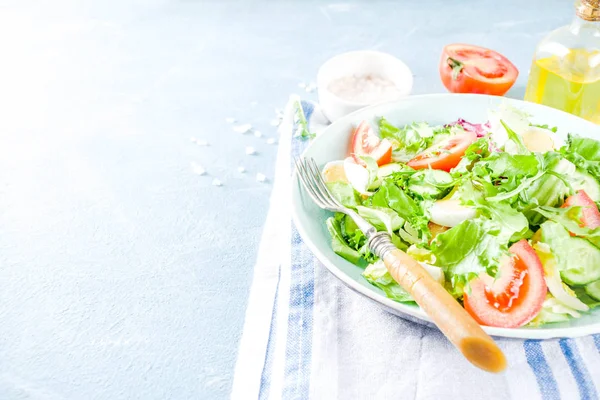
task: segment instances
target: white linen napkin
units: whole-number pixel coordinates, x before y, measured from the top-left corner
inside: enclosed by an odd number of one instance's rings
[[[280,131],[280,144],[271,204],[260,246],[235,373],[231,397],[235,399],[386,399],[597,399],[600,386],[600,334],[577,339],[534,340],[496,339],[510,362],[507,371],[497,375],[486,373],[470,365],[438,330],[407,321],[385,312],[372,302],[348,289],[326,270],[305,246],[290,219],[291,156],[301,154],[308,142],[294,136],[293,107],[288,104]],[[301,102],[312,131],[319,132],[327,122],[316,104]]]

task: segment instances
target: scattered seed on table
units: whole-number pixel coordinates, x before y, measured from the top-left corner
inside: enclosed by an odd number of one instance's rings
[[[213,178],[212,185],[215,186],[219,187],[223,185],[221,181],[219,179],[215,178],[214,180]]]
[[[203,140],[196,140],[196,142],[195,142],[198,146],[202,146],[204,147],[209,146],[209,143],[207,141]]]
[[[252,130],[252,125],[250,124],[244,124],[240,125],[237,125],[233,127],[233,130],[236,132],[244,134],[247,133]]]
[[[277,141],[273,138],[270,138],[266,140],[266,143],[269,144],[275,144],[276,142]]]
[[[246,171],[245,167],[241,166],[238,167],[238,172],[241,173],[245,173]]]
[[[248,146],[245,151],[247,155],[255,155],[256,153],[256,151],[254,147],[250,146]]]
[[[317,87],[316,84],[312,83],[311,83],[305,87],[305,91],[308,93],[311,93],[315,91]]]
[[[256,178],[257,181],[260,182],[266,182],[267,179],[265,175],[261,173],[257,173]]]
[[[202,166],[195,162],[192,162],[191,164],[192,170],[195,174],[200,175],[205,175],[206,173],[206,171]]]
[[[263,133],[257,130],[254,131],[254,136],[258,138],[259,138],[263,136],[262,134]]]

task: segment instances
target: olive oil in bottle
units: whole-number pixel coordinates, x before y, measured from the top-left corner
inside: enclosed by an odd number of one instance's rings
[[[600,0],[577,0],[576,5],[576,17],[572,24],[554,31],[547,36],[538,46],[531,68],[525,96],[525,100],[547,105],[579,116],[600,125]]]

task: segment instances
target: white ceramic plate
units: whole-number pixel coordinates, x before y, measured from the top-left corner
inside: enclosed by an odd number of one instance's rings
[[[425,121],[435,125],[447,123],[463,118],[471,122],[486,122],[488,110],[497,106],[504,101],[531,114],[533,123],[546,124],[558,127],[559,134],[566,140],[567,133],[576,133],[582,136],[600,138],[600,127],[570,114],[547,107],[522,101],[483,95],[436,94],[410,97],[395,102],[376,105],[360,110],[338,120],[327,128],[307,149],[303,156],[314,158],[321,167],[327,162],[345,158],[352,129],[355,125],[364,120],[369,120],[374,127],[379,117],[383,116],[393,124],[401,125],[417,121]],[[330,237],[325,225],[325,220],[332,214],[318,208],[301,189],[296,175],[294,173],[292,189],[292,208],[293,218],[300,234],[307,245],[328,270],[353,290],[375,302],[388,311],[399,316],[422,324],[433,325],[431,321],[419,307],[400,303],[388,299],[381,290],[370,284],[361,276],[363,270],[335,254],[330,246]],[[600,332],[600,307],[576,319],[572,319],[568,322],[550,324],[534,328],[527,327],[515,329],[484,327],[485,331],[494,336],[542,339],[557,337],[576,337]]]

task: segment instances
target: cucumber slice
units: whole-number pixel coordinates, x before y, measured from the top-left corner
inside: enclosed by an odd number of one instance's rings
[[[378,172],[378,178],[381,180],[386,177],[396,172],[399,172],[405,169],[404,168],[403,166],[397,163],[390,163],[379,167]]]
[[[578,168],[573,175],[573,180],[571,183],[571,185],[575,191],[584,190],[587,195],[595,202],[600,201],[600,185],[592,175]]]
[[[564,265],[561,271],[561,276],[566,283],[573,286],[579,286],[588,284],[600,279],[600,250],[585,239],[573,237],[565,244],[569,247],[566,258],[563,254]]]
[[[600,301],[600,280],[590,283],[585,286],[585,290],[586,294],[587,294],[595,300]]]
[[[411,177],[409,181],[408,190],[417,195],[423,197],[440,198],[448,192],[454,181],[451,175],[445,171],[437,170],[420,170]]]
[[[557,259],[557,267],[564,282],[571,286],[583,286],[598,280],[600,280],[600,250],[595,246],[585,239],[577,237],[571,237],[564,227],[557,223],[552,221],[546,221],[541,226],[541,241],[549,245],[554,255]]]

